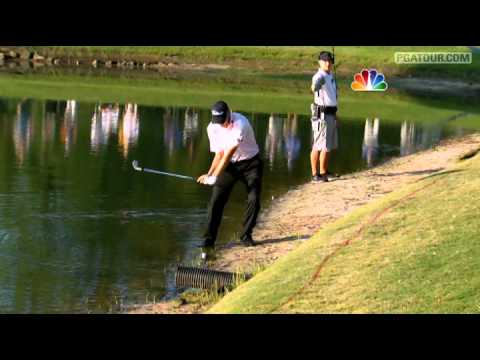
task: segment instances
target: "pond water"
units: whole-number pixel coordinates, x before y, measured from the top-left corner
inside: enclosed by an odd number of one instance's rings
[[[137,159],[142,166],[189,176],[197,176],[207,171],[211,161],[206,130],[210,116],[208,109],[202,108],[140,106],[134,103],[86,103],[74,100],[62,101],[9,98],[0,98],[0,313],[60,313],[109,312],[119,303],[143,303],[175,294],[174,272],[177,264],[193,262],[198,256],[198,245],[206,222],[206,208],[212,189],[187,180],[137,172],[132,169],[131,162]],[[340,149],[333,155],[331,170],[344,174],[370,167],[392,156],[405,155],[430,147],[442,139],[466,134],[467,130],[450,121],[429,124],[414,122],[386,122],[381,118],[359,119],[343,118],[340,133]],[[250,119],[265,162],[263,208],[267,208],[273,198],[284,194],[287,190],[310,180],[309,159],[311,136],[309,117],[292,114],[249,113],[238,110]],[[228,242],[240,231],[245,202],[245,190],[238,184],[226,209],[218,243]]]

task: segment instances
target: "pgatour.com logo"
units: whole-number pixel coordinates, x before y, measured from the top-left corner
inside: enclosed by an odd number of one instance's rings
[[[371,91],[382,92],[388,90],[388,85],[383,74],[378,72],[374,69],[366,70],[368,69],[363,69],[361,72],[354,75],[354,80],[351,85],[352,91]]]
[[[472,64],[472,52],[396,52],[394,58],[396,64]]]

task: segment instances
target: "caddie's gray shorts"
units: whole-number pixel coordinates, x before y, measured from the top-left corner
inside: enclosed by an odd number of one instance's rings
[[[338,134],[336,124],[336,116],[332,114],[324,114],[324,119],[319,119],[315,117],[312,117],[313,142],[312,146],[313,150],[322,151],[324,150],[328,152],[334,149],[338,148]]]

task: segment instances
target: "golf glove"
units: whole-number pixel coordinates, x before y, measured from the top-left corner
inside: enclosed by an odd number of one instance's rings
[[[209,185],[214,185],[216,183],[217,177],[215,176],[207,176],[206,180],[205,180],[204,184]]]

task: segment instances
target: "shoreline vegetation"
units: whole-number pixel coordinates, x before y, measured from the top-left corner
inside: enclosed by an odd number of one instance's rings
[[[291,47],[281,46],[224,46],[220,47],[208,46],[53,46],[0,47],[0,66],[11,64],[11,69],[22,63],[30,63],[31,67],[54,66],[92,68],[105,68],[140,69],[161,71],[175,69],[183,71],[190,70],[215,71],[236,71],[269,74],[269,76],[291,80],[308,78],[317,66],[318,52],[323,49],[333,51],[331,46],[308,47],[304,46]],[[416,46],[341,46],[335,48],[337,76],[341,79],[348,79],[364,68],[374,68],[390,77],[457,80],[472,84],[480,82],[480,53],[467,46],[430,46],[424,47]],[[408,52],[411,51],[472,52],[472,64],[428,65],[416,65],[396,64],[394,58],[395,52]]]

